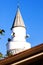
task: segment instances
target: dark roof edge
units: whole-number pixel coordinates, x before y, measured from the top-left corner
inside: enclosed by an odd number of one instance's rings
[[[24,51],[12,56],[10,56],[0,61],[0,64],[2,65],[11,63],[16,62],[20,60],[21,60],[34,55],[39,53],[43,52],[43,43],[30,49]]]

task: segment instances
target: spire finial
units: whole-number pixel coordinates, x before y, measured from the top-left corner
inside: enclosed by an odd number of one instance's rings
[[[17,2],[17,9],[19,9],[19,0]]]

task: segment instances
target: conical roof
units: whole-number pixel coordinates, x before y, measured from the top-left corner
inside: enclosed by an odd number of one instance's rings
[[[25,25],[22,17],[20,12],[19,7],[16,14],[16,15],[14,19],[14,21],[11,29],[15,27],[25,27]]]

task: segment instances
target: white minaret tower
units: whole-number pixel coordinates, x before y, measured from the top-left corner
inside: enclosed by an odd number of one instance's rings
[[[26,41],[26,36],[27,38],[25,25],[20,12],[19,7],[16,14],[16,15],[14,19],[14,20],[11,30],[12,28],[12,37],[11,42],[9,39],[9,42],[7,44],[7,52],[12,54],[16,54],[25,50],[31,48],[31,44],[27,42]]]

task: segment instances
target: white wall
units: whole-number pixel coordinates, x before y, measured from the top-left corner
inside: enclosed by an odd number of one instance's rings
[[[26,29],[23,27],[14,27],[16,28],[12,28],[14,29],[11,31],[15,33],[15,37],[13,37],[11,41],[7,43],[7,51],[10,51],[11,49],[12,54],[15,54],[25,50],[31,48],[31,47],[30,43],[27,43],[26,40],[25,35],[26,37]],[[13,51],[12,52],[12,50],[13,50]]]
[[[23,27],[16,27],[14,28],[13,29],[14,34],[15,32],[15,37],[11,40],[16,41],[25,41],[26,39],[25,40],[26,33],[26,29]]]

